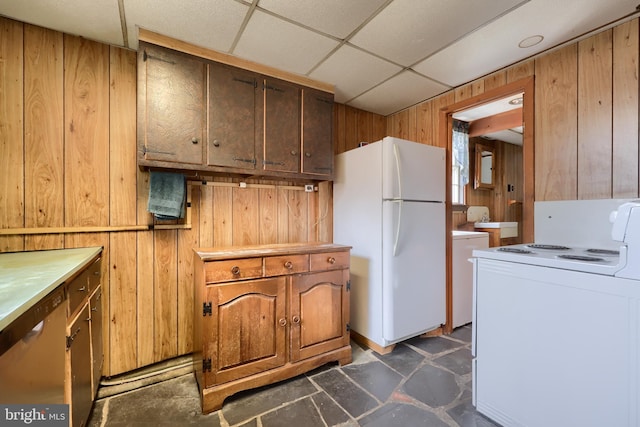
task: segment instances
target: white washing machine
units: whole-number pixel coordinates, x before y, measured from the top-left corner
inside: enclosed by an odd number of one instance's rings
[[[453,328],[457,327],[470,323],[472,319],[473,287],[473,266],[470,260],[473,250],[478,249],[484,249],[489,247],[489,233],[485,232],[476,232],[452,230],[452,262],[453,318]]]

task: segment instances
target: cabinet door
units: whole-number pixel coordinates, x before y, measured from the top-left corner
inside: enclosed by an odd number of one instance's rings
[[[301,123],[301,89],[294,85],[278,80],[266,79],[264,83],[264,149],[263,170],[296,173],[300,173]]]
[[[349,345],[349,335],[347,328],[349,321],[349,297],[346,286],[349,278],[349,270],[345,269],[299,275],[293,276],[291,285],[290,300],[291,362],[303,359]]]
[[[230,381],[284,365],[286,354],[286,281],[285,277],[272,278],[207,286],[205,304],[211,301],[212,313],[203,320],[203,354],[204,364],[211,364],[211,371],[204,367],[205,387]]]
[[[313,175],[319,175],[318,178],[332,176],[333,172],[333,156],[334,156],[332,127],[333,121],[333,108],[334,100],[332,94],[310,89],[304,89],[303,94],[303,110],[302,171],[303,173]]]
[[[102,375],[102,370],[104,357],[102,335],[102,291],[101,287],[98,287],[90,299],[91,330],[90,328],[91,337],[92,376],[92,397],[96,396],[97,391],[100,379]]]
[[[152,45],[141,43],[138,59],[140,74],[138,89],[139,104],[138,109],[140,134],[138,139],[142,138],[144,159],[189,164],[203,164],[203,140],[205,117],[206,64],[195,57]]]
[[[93,403],[91,388],[92,375],[91,370],[91,357],[90,348],[91,342],[89,328],[90,317],[89,310],[89,305],[86,303],[75,319],[70,325],[67,334],[68,349],[67,376],[69,381],[67,402],[71,402],[71,425],[74,427],[84,425],[89,415]]]
[[[209,67],[209,131],[207,149],[207,164],[213,166],[233,167],[254,170],[256,166],[256,141],[262,142],[262,91],[257,89],[260,80],[257,74],[237,68],[211,63]]]

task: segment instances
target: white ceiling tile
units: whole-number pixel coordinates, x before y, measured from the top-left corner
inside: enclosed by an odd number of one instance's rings
[[[260,0],[258,6],[284,17],[338,38],[343,39],[358,27],[365,20],[373,14],[386,0],[325,0],[321,1],[313,0]]]
[[[343,45],[308,76],[314,79],[331,83],[335,85],[335,100],[340,103],[344,103],[402,70],[402,68],[348,45]]]
[[[304,29],[298,26],[282,20],[260,11],[256,10],[253,14],[233,53],[240,57],[247,58],[259,63],[300,74],[305,74],[320,61],[333,49],[337,46],[338,42],[332,39]]]
[[[137,49],[138,41],[138,27],[152,31],[200,46],[223,52],[228,52],[250,7],[232,0],[201,0],[179,1],[164,1],[159,5],[157,0],[124,0],[130,48]]]
[[[621,20],[637,19],[640,13],[636,8],[638,0],[321,0],[0,0],[0,16],[115,45],[137,48],[138,28],[143,28],[200,46],[232,54],[288,72],[302,74],[336,86],[336,100],[368,111],[389,114],[441,93],[446,88],[461,85],[585,34]],[[519,49],[516,44],[523,39],[538,34],[545,36],[543,43],[528,49]],[[123,3],[129,41],[123,39],[118,3]],[[328,58],[324,60],[338,45],[338,40],[350,36],[359,27],[363,28]],[[402,67],[410,66],[419,74],[404,73],[385,81]],[[253,10],[246,28],[240,35],[247,14]],[[236,37],[240,37],[236,48],[231,52]]]
[[[370,91],[349,102],[348,105],[368,111],[383,115],[388,115],[449,90],[450,88],[432,81],[413,72],[409,71],[405,71],[374,88]]]
[[[27,1],[5,0],[0,0],[0,15],[20,20],[28,23],[74,35],[78,35],[89,39],[120,46],[124,45],[123,36],[117,0],[59,0],[55,1],[47,0],[31,0]]]
[[[498,21],[490,24],[412,67],[415,71],[451,86],[458,86],[555,46],[568,39],[574,38],[590,30],[598,19],[605,18],[607,23],[634,7],[634,1],[618,0],[604,4],[595,0],[590,7],[591,12],[586,16],[583,11],[584,3],[576,1],[560,2],[553,0],[534,0],[503,17]],[[518,43],[525,38],[538,34],[545,36],[543,42],[531,48],[523,49],[518,47]],[[582,16],[583,18],[572,21],[570,25],[563,24],[567,16]],[[548,14],[549,10],[553,10],[554,14]]]
[[[473,31],[522,2],[523,0],[402,0],[395,0],[352,38],[352,43],[381,56],[388,58],[404,66],[409,66]]]

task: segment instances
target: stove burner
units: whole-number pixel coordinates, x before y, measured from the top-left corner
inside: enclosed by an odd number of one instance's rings
[[[570,250],[571,248],[564,246],[559,245],[539,244],[528,244],[527,246],[534,249],[553,250]]]
[[[573,260],[586,261],[599,262],[606,261],[602,258],[598,257],[587,256],[575,255],[566,255],[562,254],[564,255],[559,255],[556,257],[560,258]]]
[[[524,249],[515,248],[507,247],[501,247],[497,249],[497,251],[506,252],[516,253],[523,254],[530,254],[534,252]]]
[[[587,249],[586,252],[591,253],[605,255],[612,255],[617,256],[621,253],[617,250],[599,249]]]

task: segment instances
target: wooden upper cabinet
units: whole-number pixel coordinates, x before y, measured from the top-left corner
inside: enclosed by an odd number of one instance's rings
[[[257,90],[260,81],[259,76],[252,72],[211,62],[209,66],[209,131],[207,149],[207,165],[233,167],[245,169],[255,169],[257,164],[256,141],[260,141],[262,133],[262,106],[261,91]]]
[[[332,131],[334,98],[333,94],[311,89],[303,89],[303,125],[302,133],[303,137],[302,144],[302,173],[317,175],[321,177],[333,176],[333,135]]]
[[[138,163],[140,167],[198,171],[204,174],[231,174],[270,177],[281,179],[328,180],[332,178],[333,168],[333,94],[245,69],[176,51],[142,41],[138,54]]]
[[[145,160],[192,164],[203,164],[203,140],[205,125],[206,97],[206,64],[197,58],[174,51],[141,42],[138,57],[139,76],[138,95],[138,148],[141,153],[139,159]]]
[[[274,79],[265,79],[263,87],[264,93],[264,148],[263,170],[270,171],[298,173],[300,169],[301,134],[300,130],[301,104],[301,87]]]

